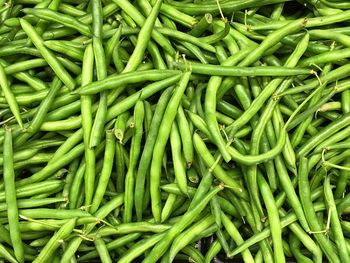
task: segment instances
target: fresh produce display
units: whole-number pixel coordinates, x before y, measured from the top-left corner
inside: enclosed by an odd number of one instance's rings
[[[0,0],[0,262],[105,262],[198,262],[320,262],[350,263],[350,194],[349,190],[350,158],[350,2],[345,0],[16,0]]]

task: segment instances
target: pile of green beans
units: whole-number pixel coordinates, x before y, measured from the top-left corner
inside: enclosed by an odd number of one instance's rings
[[[198,262],[259,262],[350,263],[350,76],[350,4],[347,0],[22,0],[0,0],[0,262],[66,263],[83,262]]]

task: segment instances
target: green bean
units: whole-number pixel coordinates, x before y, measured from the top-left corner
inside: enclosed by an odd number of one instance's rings
[[[332,227],[332,232],[334,236],[335,241],[339,255],[341,261],[345,261],[349,259],[349,254],[347,249],[345,246],[345,240],[344,236],[338,215],[331,188],[330,182],[330,178],[326,176],[324,184],[324,193],[326,201],[327,206],[330,214],[330,219]]]
[[[123,74],[107,77],[106,79],[95,82],[87,85],[79,91],[80,94],[85,95],[93,94],[109,89],[115,88],[116,86],[120,86],[126,84],[137,83],[147,81],[147,80],[152,81],[156,81],[165,79],[179,74],[179,71],[171,70],[146,70],[146,71],[123,73]]]
[[[299,171],[299,175],[298,179],[299,191],[301,202],[307,220],[310,227],[311,231],[315,231],[314,235],[320,246],[322,250],[326,255],[332,262],[341,262],[331,243],[320,231],[322,231],[320,222],[316,214],[311,200],[310,187],[307,170],[308,160],[304,157],[300,158]]]
[[[261,6],[263,4],[265,5],[270,4],[280,3],[285,1],[277,0],[269,0],[268,3],[264,3],[248,0],[246,1],[225,1],[218,6],[216,2],[202,3],[187,3],[185,4],[181,2],[171,1],[170,2],[175,8],[187,14],[192,15],[204,14],[208,12],[214,15],[219,14],[220,10],[225,13],[232,14],[232,12],[245,9],[249,7]]]
[[[135,48],[128,62],[123,71],[124,72],[131,72],[135,70],[141,62],[143,58],[144,52],[151,37],[151,33],[155,23],[158,14],[160,10],[160,8],[162,4],[162,0],[158,0],[153,7],[151,12],[148,16],[143,25],[138,36],[138,40],[136,44]]]
[[[92,189],[94,189],[94,195],[91,204],[90,212],[95,213],[98,209],[100,205],[107,188],[107,184],[111,175],[113,164],[115,149],[115,142],[114,135],[112,131],[107,131],[106,134],[106,143],[104,156],[103,161],[103,166],[99,180],[97,185],[95,189],[92,185]]]
[[[112,261],[112,260],[106,247],[105,243],[102,238],[97,237],[94,242],[95,242],[96,249],[99,254],[101,262],[106,263],[111,263]]]
[[[26,71],[26,70],[38,67],[46,66],[47,64],[45,60],[41,58],[35,58],[37,59],[26,60],[28,61],[23,61],[9,65],[4,68],[5,73],[8,75],[9,75],[20,72]]]
[[[146,20],[142,14],[130,3],[124,0],[113,0],[119,7],[129,15],[131,16],[133,20],[137,23],[138,26],[142,27]],[[156,30],[153,30],[151,34],[152,34],[152,38],[162,47],[163,47],[165,51],[171,55],[175,55],[175,51],[168,40],[161,34]]]
[[[113,35],[108,41],[106,44],[105,48],[106,50],[105,54],[106,58],[106,64],[109,65],[112,58],[113,52],[117,47],[120,40],[120,39],[122,32],[122,25],[120,25]]]
[[[68,88],[72,90],[75,86],[75,82],[68,72],[64,69],[62,65],[52,53],[45,47],[42,39],[41,38],[35,30],[30,23],[23,19],[21,19],[20,21],[23,29],[36,47],[39,51],[40,53],[50,66],[57,75]]]
[[[350,115],[348,114],[344,114],[343,116],[327,126],[320,131],[319,132],[316,136],[311,138],[299,148],[297,152],[297,156],[304,156],[307,154],[315,147],[316,143],[321,143],[335,133],[348,125],[348,121],[350,120]]]
[[[215,159],[210,153],[205,144],[198,134],[194,132],[193,140],[195,148],[197,152],[202,158],[206,164],[211,170],[216,177],[222,181],[225,185],[231,189],[239,196],[245,198],[247,198],[247,194],[245,190],[236,182],[223,170],[221,166],[217,165],[215,165]]]
[[[133,262],[137,257],[142,255],[142,254],[161,240],[165,235],[165,233],[158,233],[160,234],[155,234],[146,239],[144,239],[138,242],[129,249],[129,250],[117,261],[122,263],[127,262]]]
[[[102,41],[102,7],[100,1],[93,1],[93,13],[92,11],[93,19],[92,31],[93,33],[93,47],[96,66],[97,74],[97,79],[102,80],[107,77],[107,73],[105,57],[105,52],[103,48]],[[100,142],[102,138],[103,134],[103,128],[105,124],[106,120],[107,110],[107,94],[105,91],[100,93],[100,99],[94,122],[91,131],[89,146],[91,148],[96,147]]]
[[[166,201],[162,210],[161,217],[161,222],[162,222],[166,221],[174,210],[175,210],[176,206],[177,203],[182,202],[182,203],[186,200],[182,197],[180,197],[175,194],[170,193]]]
[[[285,258],[282,245],[282,232],[280,220],[278,213],[278,209],[276,204],[272,193],[270,188],[268,184],[260,173],[258,176],[258,183],[262,196],[264,200],[268,215],[272,238],[274,249],[274,258],[276,262],[285,262]]]
[[[54,40],[44,41],[45,48],[46,47],[51,50],[69,56],[69,57],[82,62],[84,54],[82,50],[79,48],[74,47],[61,42],[61,41]]]
[[[134,117],[135,133],[132,139],[131,145],[129,165],[128,166],[128,170],[125,177],[125,194],[124,207],[123,222],[127,223],[132,221],[132,210],[134,203],[134,197],[133,192],[135,188],[135,170],[139,156],[141,148],[141,143],[143,130],[144,114],[144,105],[142,101],[137,101],[134,110]]]
[[[161,167],[161,163],[165,149],[164,149],[170,134],[171,126],[170,124],[174,121],[176,115],[176,111],[180,103],[181,96],[186,88],[190,77],[192,72],[187,72],[183,74],[183,75],[179,83],[175,89],[173,94],[164,113],[162,120],[160,124],[158,135],[154,147],[158,151],[154,151],[153,153],[150,171],[150,176],[151,182],[150,182],[152,206],[152,212],[154,216],[156,221],[160,221],[161,213],[161,203],[159,190]]]
[[[5,127],[4,152],[4,177],[5,191],[6,203],[8,208],[7,212],[9,223],[9,227],[11,239],[13,246],[16,259],[20,262],[24,262],[24,253],[23,244],[21,239],[21,235],[19,227],[19,219],[17,201],[16,196],[15,179],[15,175],[13,167],[13,154],[12,137],[12,133],[9,128]]]
[[[70,235],[74,228],[76,223],[76,218],[72,218],[64,225],[53,235],[49,241],[41,251],[37,258],[32,262],[42,262],[48,260],[53,254],[59,246],[60,244],[59,240],[63,240],[65,239]]]
[[[141,234],[139,233],[131,233],[133,234],[129,234],[116,239],[107,244],[106,245],[108,250],[116,249],[135,240],[141,236]],[[91,259],[97,257],[98,255],[97,251],[92,251],[88,253],[79,258],[78,261],[82,261]]]
[[[86,13],[78,8],[79,7],[74,7],[74,6],[67,3],[61,3],[59,6],[59,10],[63,12],[64,13],[75,16],[82,16],[86,15]]]
[[[33,15],[45,20],[53,22],[57,22],[67,27],[72,28],[78,31],[84,35],[89,36],[91,35],[91,31],[90,27],[76,19],[72,16],[48,9],[42,8],[43,9],[37,8],[33,9],[27,8],[21,10],[26,14],[28,14]]]
[[[243,243],[244,241],[235,225],[231,221],[224,213],[221,213],[222,220],[225,227],[230,236],[231,236],[237,245],[239,245]],[[249,250],[244,250],[246,251],[242,251],[242,256],[246,262],[254,262],[254,260]]]
[[[29,177],[21,180],[17,182],[17,186],[25,185],[43,180],[50,176],[52,172],[56,171],[64,166],[68,163],[76,158],[82,154],[84,149],[84,145],[83,144],[79,144],[79,145],[73,148],[70,152],[60,159],[53,163],[49,164],[43,169]]]
[[[214,196],[221,190],[222,190],[222,186],[219,186],[212,189],[197,205],[192,211],[185,213],[183,217],[170,228],[167,233],[163,240],[158,243],[157,244],[146,257],[142,262],[153,262],[159,259],[165,252],[175,237],[180,233],[191,223],[192,223],[195,218],[203,209],[211,199]]]
[[[58,78],[55,78],[51,84],[51,88],[44,100],[41,103],[37,111],[30,124],[26,129],[26,133],[22,134],[18,137],[17,137],[15,141],[15,145],[20,145],[22,144],[37,132],[44,121],[45,118],[48,111],[56,96],[56,95],[61,87],[62,83],[61,82]]]
[[[137,232],[146,232],[161,233],[166,231],[171,228],[171,225],[167,224],[158,224],[152,223],[145,221],[147,222],[145,222],[123,223],[116,226],[112,227],[105,226],[105,227],[99,229],[97,233],[102,237],[104,236],[115,235],[120,235],[132,233]]]
[[[92,98],[88,95],[81,95],[81,110],[83,134],[84,147],[85,153],[86,171],[84,176],[85,178],[85,204],[88,205],[91,203],[93,196],[93,191],[95,171],[95,153],[93,149],[90,149],[89,144],[90,137],[92,126],[92,108],[91,110]],[[92,45],[90,43],[85,50],[83,62],[82,75],[82,85],[83,87],[91,82],[92,82],[93,72],[93,60],[94,58]]]
[[[281,152],[283,147],[285,146],[286,133],[283,128],[280,135],[279,134],[278,140],[274,148],[269,151],[259,155],[243,155],[233,147],[228,148],[229,153],[230,152],[232,159],[233,159],[238,162],[247,165],[252,165],[267,161],[273,158]]]
[[[57,203],[61,203],[66,202],[66,198],[62,197],[52,197],[54,198],[50,198],[38,199],[40,198],[34,199],[21,199],[17,201],[18,208],[31,208],[40,206],[44,206],[50,204]],[[0,203],[0,211],[4,211],[7,210],[7,204],[5,203]]]
[[[1,89],[5,97],[7,103],[17,122],[20,126],[22,129],[23,127],[23,123],[21,117],[20,110],[18,104],[14,95],[10,88],[6,75],[6,73],[3,67],[1,65],[0,68],[0,83]]]
[[[4,245],[0,244],[0,256],[5,259],[12,263],[14,263],[18,262],[12,255]]]
[[[172,155],[173,163],[174,168],[177,168],[174,170],[176,181],[178,185],[180,190],[186,195],[188,195],[187,190],[187,180],[185,164],[183,160],[181,149],[181,141],[179,132],[178,127],[174,121],[170,132],[170,139]]]
[[[48,181],[31,184],[25,185],[27,186],[17,187],[16,190],[16,194],[17,198],[29,197],[42,193],[49,192],[53,190],[60,189],[63,185],[62,181],[56,180],[48,180]],[[0,195],[0,202],[4,202],[6,198],[5,192],[1,190]]]
[[[312,71],[308,69],[304,68],[297,68],[277,67],[273,66],[253,67],[235,67],[221,66],[205,64],[201,64],[194,62],[190,63],[189,66],[183,63],[178,62],[174,62],[173,65],[180,69],[185,69],[190,66],[193,73],[198,74],[210,75],[223,76],[232,76],[230,77],[238,76],[242,77],[247,76],[287,76],[304,75],[308,75],[312,73]]]
[[[210,13],[206,13],[193,27],[188,33],[189,34],[193,36],[198,37],[204,33],[212,23],[213,18],[211,14]]]

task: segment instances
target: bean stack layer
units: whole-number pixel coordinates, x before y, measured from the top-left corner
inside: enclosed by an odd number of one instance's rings
[[[223,259],[232,262],[320,262],[350,263],[350,195],[349,191],[350,159],[350,5],[348,0],[17,0],[0,0],[0,260],[11,262],[105,262],[218,262]]]

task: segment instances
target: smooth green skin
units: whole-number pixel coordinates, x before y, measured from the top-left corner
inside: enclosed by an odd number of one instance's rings
[[[199,191],[198,191],[194,188],[190,187],[188,187],[188,191],[189,195],[192,199],[191,203],[188,207],[188,209],[192,209],[208,192],[209,189],[211,185],[211,183],[209,184],[210,181],[207,176],[206,179],[201,181],[202,186],[201,187]],[[233,205],[228,200],[223,197],[219,196],[217,196],[219,202],[221,207],[222,211],[233,216],[238,217],[242,215],[238,213],[237,208]],[[160,188],[170,194],[174,194],[178,196],[185,196],[180,190],[177,185],[178,184],[166,184],[168,185],[164,185]],[[196,193],[199,192],[201,194]],[[244,214],[244,212],[241,213]]]
[[[204,3],[198,2],[200,3],[183,3],[175,1],[169,1],[168,4],[181,11],[189,15],[199,15],[207,13],[211,13],[212,15],[216,15],[220,14],[220,10],[225,13],[232,14],[232,12],[242,10],[253,7],[258,7],[262,5],[276,4],[278,3],[285,2],[285,0],[269,0],[263,3],[259,1],[253,0],[248,0],[244,1],[227,1],[220,3],[220,7],[214,2]]]
[[[311,199],[311,194],[310,185],[308,177],[308,159],[304,157],[301,157],[299,163],[299,174],[298,179],[299,193],[301,204],[305,214],[305,216],[310,227],[311,231],[318,232],[323,230],[315,211],[314,206]],[[337,253],[330,240],[325,237],[323,233],[314,233],[314,236],[322,250],[330,262],[341,262]]]
[[[181,191],[186,195],[188,195],[187,186],[187,177],[185,165],[181,149],[181,140],[179,131],[175,121],[174,123],[173,121],[172,127],[170,133],[170,140],[172,156],[174,170],[176,183],[177,183]]]
[[[13,161],[14,163],[31,158],[32,157],[38,152],[38,149],[29,148],[27,149],[23,149],[18,151],[13,154]],[[4,164],[4,160],[3,155],[0,155],[0,165],[2,165]]]
[[[99,221],[99,220],[103,219],[114,210],[116,209],[123,204],[124,200],[124,194],[119,194],[97,210],[95,214],[94,215],[98,220],[92,223],[86,225],[86,228],[84,229],[84,233],[89,234]],[[78,249],[83,239],[82,237],[76,237],[71,240],[68,244],[66,249],[62,256],[61,261],[62,263],[66,262],[70,262],[70,260],[74,255]]]
[[[52,175],[52,173],[60,169],[68,164],[73,160],[82,155],[84,150],[84,146],[83,144],[79,144],[61,158],[59,158],[54,162],[50,163],[41,170],[31,176],[21,180],[17,181],[16,184],[18,186],[22,186],[27,185],[31,183],[42,181]]]
[[[71,90],[73,90],[75,86],[76,85],[74,80],[58,60],[56,56],[44,46],[44,43],[42,39],[38,34],[30,23],[23,19],[20,19],[20,22],[23,29],[26,33],[32,42],[39,51],[42,56],[47,62],[56,74],[67,87]]]
[[[270,228],[265,228],[264,230],[259,233],[256,234],[250,238],[246,240],[245,241],[245,242],[234,249],[228,254],[228,257],[233,257],[248,248],[264,239],[269,237],[271,235],[271,231]],[[281,220],[281,224],[282,228],[283,228],[297,221],[297,216],[293,213],[288,213],[290,214],[285,214],[285,215]],[[317,211],[322,211],[326,209],[325,204],[323,203],[315,203],[314,207],[316,212]]]
[[[319,131],[319,133],[315,136],[309,139],[296,151],[297,157],[301,157],[305,156],[313,149],[319,144],[326,140],[328,138],[342,129],[348,126],[350,122],[350,115],[348,112],[338,119],[334,121]]]
[[[96,231],[101,237],[113,235],[121,235],[133,233],[151,232],[156,233],[161,233],[166,231],[172,227],[172,225],[168,224],[160,224],[152,223],[145,221],[145,222],[123,223],[120,224],[115,226],[106,226],[101,228]],[[96,233],[91,233],[94,234]]]
[[[249,66],[253,63],[257,61],[270,47],[279,42],[281,38],[293,32],[300,30],[303,26],[304,22],[302,21],[293,21],[293,22],[279,30],[277,30],[270,34],[266,38],[259,46],[246,56],[244,60],[237,65],[243,67]],[[248,109],[234,122],[229,126],[230,131],[229,136],[230,141],[236,132],[243,126],[248,123],[261,108],[266,101],[275,91],[277,87],[273,85],[267,89],[265,88],[259,95],[252,103]]]
[[[203,64],[195,62],[192,62],[188,64],[179,62],[174,62],[173,65],[177,68],[183,70],[190,67],[193,73],[196,74],[220,76],[240,77],[251,76],[270,76],[279,77],[290,76],[305,75],[309,75],[313,72],[309,69],[305,68],[291,68],[280,66],[281,67],[274,66],[254,67],[242,66],[232,67],[221,65]]]
[[[187,119],[182,105],[180,105],[178,109],[178,112],[176,118],[179,131],[181,138],[183,153],[183,155],[185,159],[187,164],[187,168],[190,168],[192,165],[194,157],[194,152],[192,139],[192,135],[190,125]]]
[[[0,256],[5,259],[12,263],[16,263],[18,262],[16,258],[13,257],[11,253],[10,253],[6,247],[1,244],[0,245]]]
[[[39,18],[43,19],[47,21],[60,23],[66,27],[74,29],[87,36],[91,36],[91,28],[87,25],[74,18],[74,17],[69,15],[57,12],[58,11],[51,10],[47,8],[25,8],[21,10],[26,14],[33,15]]]
[[[94,35],[93,40],[93,45],[94,53],[97,75],[97,80],[102,80],[106,79],[107,75],[107,68],[105,58],[105,53],[102,42],[102,20],[101,15],[102,9],[99,1],[93,1],[94,6],[93,17],[93,31]],[[104,128],[106,121],[108,102],[107,93],[108,92],[104,91],[100,93],[100,98],[97,110],[93,124],[90,137],[89,146],[91,148],[96,147],[100,142],[103,136],[104,132]]]
[[[74,228],[76,223],[77,218],[72,218],[64,225],[53,235],[49,241],[41,251],[38,256],[33,262],[35,263],[44,262],[45,262],[51,258],[56,250],[60,245],[60,240],[64,240],[65,239],[70,235]]]
[[[115,141],[115,137],[112,131],[107,131],[106,134],[106,142],[104,155],[103,162],[103,167],[96,187],[94,190],[94,195],[91,204],[90,212],[95,213],[98,209],[102,201],[106,191],[108,182],[109,182],[114,162],[115,147],[116,143]]]
[[[52,191],[60,188],[64,185],[61,181],[57,180],[50,180],[46,181],[32,184],[30,184],[20,187],[16,187],[16,194],[17,198],[30,197],[39,194]],[[6,198],[5,192],[1,190],[0,195],[0,202],[4,202]]]
[[[123,246],[132,242],[137,239],[141,236],[141,233],[131,233],[133,234],[129,234],[116,239],[107,244],[106,243],[107,248],[109,251],[112,250],[117,249]],[[92,251],[87,253],[78,259],[78,262],[87,260],[92,259],[97,257],[98,255],[97,251]]]
[[[41,103],[37,109],[36,113],[33,118],[28,127],[26,127],[26,133],[21,134],[15,139],[14,144],[16,146],[22,145],[40,129],[40,127],[44,121],[48,111],[51,105],[55,99],[57,94],[61,88],[62,84],[60,80],[56,77],[52,82],[50,89],[48,93]]]
[[[317,146],[314,150],[313,153],[321,153],[324,149],[328,150],[337,149],[338,146],[336,145],[339,145],[339,147],[343,147],[341,141],[347,139],[348,134],[350,130],[350,126],[339,131],[328,138],[318,145]],[[344,141],[344,146],[346,145],[346,141]]]
[[[78,61],[82,61],[83,60],[84,52],[79,48],[74,47],[61,42],[61,41],[54,40],[50,40],[44,42],[45,47],[55,52],[57,52],[66,55],[71,58]]]
[[[192,72],[184,72],[181,79],[174,91],[173,95],[169,101],[160,124],[158,133],[154,148],[158,150],[153,152],[151,165],[150,170],[150,189],[151,199],[152,213],[156,221],[159,222],[161,219],[161,207],[160,190],[161,168],[163,156],[165,151],[165,147],[169,138],[170,133],[171,129],[171,125],[174,120],[176,116],[177,109],[180,103],[183,94],[188,84]]]
[[[123,71],[124,72],[131,72],[135,71],[142,61],[144,56],[144,53],[151,38],[151,35],[159,12],[163,1],[161,0],[157,0],[153,7],[151,12],[148,16],[143,25],[138,36],[138,39],[134,50],[128,62]]]
[[[7,208],[7,215],[9,222],[9,229],[10,233],[11,241],[13,245],[14,252],[16,259],[20,262],[24,262],[24,251],[19,224],[19,216],[16,196],[15,179],[15,175],[13,167],[13,154],[12,137],[12,133],[9,128],[5,127],[5,134],[3,156],[4,154],[4,166],[3,176],[5,187],[5,193]]]
[[[200,136],[196,133],[194,133],[193,138],[193,140],[194,146],[199,156],[202,158],[206,165],[216,177],[222,181],[225,185],[233,191],[239,196],[247,200],[248,199],[247,194],[245,189],[240,186],[237,182],[230,177],[220,165],[213,165],[215,164],[215,160],[213,156],[212,156],[204,142]]]
[[[348,181],[349,171],[345,170],[341,170],[340,173],[339,179],[336,185],[336,190],[333,196],[337,199],[342,197],[346,189],[347,183]],[[350,112],[350,101],[349,103],[350,95],[350,90],[346,90],[341,93],[341,108],[343,113],[345,114],[349,112]],[[348,160],[345,160],[343,166],[348,167],[349,167],[350,163],[350,159],[346,159]]]
[[[223,212],[221,214],[222,222],[224,226],[228,233],[234,241],[238,246],[244,243],[244,241],[239,231],[235,225],[229,218],[230,217],[226,216]],[[248,249],[247,249],[243,251],[242,252],[242,258],[243,258],[245,262],[254,262],[253,256],[252,255]]]
[[[205,94],[204,109],[205,120],[211,135],[211,137],[217,146],[226,162],[230,161],[231,157],[227,150],[225,141],[221,134],[220,130],[216,116],[216,107],[217,99],[216,101],[217,93],[219,88],[222,83],[222,77],[218,76],[213,76],[209,79]],[[227,59],[221,63],[220,68],[226,66],[230,67],[235,66],[235,63],[231,63],[231,60]],[[191,67],[193,66],[191,63]]]
[[[174,76],[148,85],[142,90],[136,92],[117,104],[110,107],[107,114],[107,121],[110,121],[115,118],[120,114],[124,112],[134,106],[138,99],[145,99],[149,97],[155,93],[170,86],[175,83],[181,78],[180,74]],[[73,117],[66,120],[59,121],[45,122],[41,127],[41,131],[55,131],[70,130],[82,127],[81,126],[81,116]]]
[[[231,28],[229,23],[225,23],[225,27],[220,31],[215,32],[214,34],[204,37],[199,38],[200,40],[205,42],[206,43],[211,44],[215,44],[224,39],[229,33]]]
[[[102,238],[98,237],[94,241],[96,249],[99,255],[100,259],[102,263],[112,263],[112,260],[108,251],[106,247],[106,245]]]
[[[164,27],[160,27],[162,28],[157,28],[157,32],[158,31],[162,34],[176,39],[181,41],[185,41],[195,45],[199,47],[204,50],[214,53],[215,53],[215,48],[211,45],[203,41],[202,41],[198,38],[194,37],[190,35],[179,31]]]
[[[82,95],[80,101],[81,99],[81,114],[83,134],[84,149],[84,153],[86,165],[84,177],[85,189],[85,205],[89,205],[92,201],[94,188],[95,166],[95,151],[89,147],[90,136],[93,122],[92,119],[92,100],[91,96],[87,95]],[[85,50],[82,69],[82,87],[91,83],[93,79],[93,75],[94,55],[92,44],[89,44]]]
[[[184,254],[187,254],[185,255],[189,257],[188,258],[187,260],[192,260],[199,263],[203,263],[204,261],[204,257],[201,252],[192,245],[188,245],[182,250]]]
[[[180,71],[174,70],[147,70],[143,71],[127,72],[116,75],[112,75],[103,80],[96,81],[92,83],[87,85],[77,92],[83,95],[95,94],[102,91],[110,89],[114,89],[116,86],[120,86],[126,84],[130,84],[143,82],[148,81],[157,81],[165,79],[171,77],[180,73]]]
[[[250,154],[259,154],[259,146],[261,145],[261,141],[263,137],[263,133],[268,122],[273,112],[274,107],[277,105],[278,101],[271,99],[267,104],[262,113],[256,126],[253,131],[252,136]],[[285,64],[286,67],[294,67],[297,63],[299,59],[304,53],[308,45],[309,41],[309,36],[307,33],[302,39],[295,49],[293,53],[289,57]],[[282,91],[288,87],[292,83],[288,79],[284,80],[281,78],[276,78],[269,83],[265,88],[272,89],[277,89],[277,92]],[[255,167],[248,170],[250,174],[250,178],[252,178],[251,183],[256,185],[257,171]],[[272,133],[267,132],[267,136],[270,138],[272,135]],[[279,138],[283,136],[279,136]]]
[[[121,24],[110,39],[107,42],[105,46],[105,52],[106,60],[106,64],[109,65],[111,61],[113,54],[114,49],[117,48],[122,32],[122,28],[123,28],[122,24]]]
[[[66,199],[62,197],[54,197],[50,198],[46,198],[40,199],[41,198],[29,199],[21,199],[17,201],[18,208],[30,208],[48,205],[49,204],[57,203],[61,203],[66,202]],[[6,211],[7,209],[7,204],[5,203],[0,203],[0,211]]]
[[[165,234],[166,233],[158,233],[160,234],[155,234],[149,237],[150,238],[143,239],[139,241],[128,250],[122,257],[118,259],[118,262],[123,263],[129,263],[134,262],[134,260],[140,256],[146,251],[152,247],[164,238]]]
[[[134,110],[134,127],[135,131],[132,139],[130,153],[130,157],[129,161],[128,170],[125,177],[125,194],[124,207],[123,222],[127,223],[132,221],[132,218],[134,203],[135,179],[136,181],[135,175],[136,171],[135,171],[139,157],[141,149],[141,144],[143,129],[145,113],[144,103],[140,99],[136,104]]]
[[[335,23],[344,21],[348,19],[350,12],[350,10],[345,10],[347,11],[340,12],[336,14],[325,16],[314,17],[306,19],[298,19],[299,23],[303,23],[303,26],[307,28],[313,27],[317,27],[326,25],[330,25]],[[288,21],[274,21],[270,23],[266,23],[258,26],[253,26],[252,25],[251,30],[266,30],[277,29],[276,31],[281,28],[288,24]]]
[[[336,205],[334,199],[332,189],[331,190],[330,177],[328,176],[327,175],[324,181],[324,195],[327,207],[330,214],[331,231],[332,231],[334,237],[334,241],[336,245],[341,262],[346,262],[350,260],[350,256],[348,251],[346,247],[345,237],[344,236],[342,228],[337,211]]]
[[[313,255],[314,262],[322,262],[322,252],[320,248],[319,247],[309,235],[302,228],[297,222],[293,223],[288,226],[293,233],[298,239]],[[287,214],[284,210],[280,208],[279,213],[284,218]],[[312,195],[313,200],[315,195]],[[321,192],[320,195],[322,194]]]
[[[297,94],[301,92],[306,92],[310,90],[312,90],[319,87],[320,80],[322,84],[323,83],[329,83],[335,82],[344,78],[347,77],[350,71],[350,67],[348,63],[344,65],[339,67],[331,71],[327,74],[322,75],[319,79],[321,80],[316,79],[311,81],[307,84],[298,86],[292,89],[287,90],[276,95],[282,96],[294,94]],[[340,89],[337,91],[340,92],[344,90]],[[346,86],[345,90],[349,88]]]
[[[6,75],[6,73],[3,67],[1,65],[0,67],[0,85],[3,93],[5,97],[7,103],[16,120],[21,128],[23,128],[23,120],[22,122],[20,111],[16,98],[11,89],[7,78]]]
[[[166,251],[169,247],[176,236],[184,230],[187,226],[191,224],[200,213],[217,193],[223,189],[219,186],[212,189],[197,205],[197,206],[190,211],[188,211],[182,216],[180,220],[175,223],[167,232],[163,240],[156,244],[156,245],[151,251],[145,258],[142,262],[144,263],[157,261]]]
[[[290,234],[289,237],[289,243],[291,252],[298,262],[308,263],[312,263],[313,261],[302,254],[300,247],[300,243],[301,243],[299,239],[294,234]]]
[[[274,256],[275,262],[285,262],[286,260],[284,254],[282,243],[282,231],[281,224],[278,212],[278,208],[275,201],[273,194],[268,184],[261,174],[258,174],[258,185],[266,207],[270,226],[273,245],[274,251]]]
[[[123,0],[113,0],[113,2],[117,4],[122,10],[132,18],[139,27],[143,26],[146,20],[144,16],[141,14],[137,8],[127,1]],[[170,43],[169,40],[156,30],[152,30],[152,31],[151,35],[155,42],[165,50],[168,54],[172,56],[176,54],[176,52]]]
[[[25,60],[27,61],[22,61],[15,63],[9,65],[4,68],[6,74],[9,75],[10,75],[21,72],[38,67],[42,67],[47,65],[46,61],[44,59],[40,58],[33,58],[35,59]]]
[[[179,22],[181,24],[187,27],[192,28],[197,22],[196,18],[193,17],[182,12],[181,12],[175,8],[173,6],[166,3],[162,3],[164,4],[161,7],[161,13],[168,17],[173,21]]]
[[[178,196],[175,194],[170,193],[168,196],[166,201],[163,207],[161,215],[161,222],[163,222],[167,220],[170,216],[173,211],[175,210],[176,206],[179,202],[184,202],[185,200],[182,196],[182,198]]]
[[[278,140],[274,148],[273,147],[270,151],[256,155],[244,155],[242,154],[234,148],[230,146],[228,150],[231,155],[232,159],[236,161],[245,165],[254,165],[273,159],[274,157],[280,153],[285,145],[287,133],[284,129],[282,129],[278,138]]]

